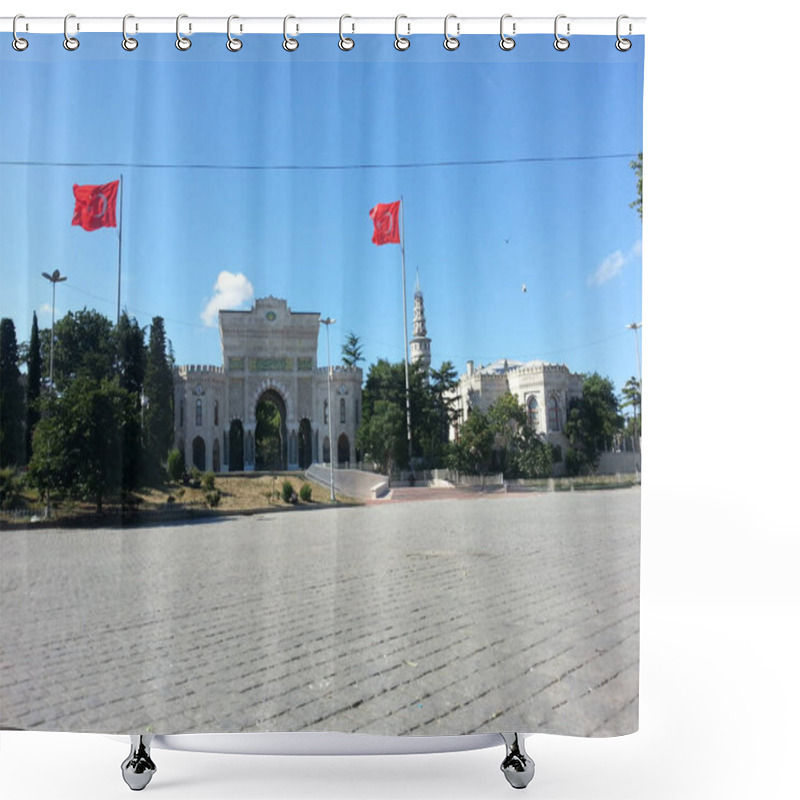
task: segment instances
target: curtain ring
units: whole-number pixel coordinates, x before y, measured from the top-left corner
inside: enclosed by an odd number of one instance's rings
[[[238,52],[243,46],[242,40],[232,36],[231,31],[231,21],[240,18],[236,15],[232,15],[228,17],[227,26],[227,38],[228,40],[226,44],[227,49],[232,52]]]
[[[15,50],[20,52],[27,49],[29,42],[24,38],[22,38],[17,35],[17,20],[26,18],[24,15],[19,14],[13,17],[12,30],[13,37],[12,46]]]
[[[395,19],[395,38],[394,47],[399,51],[406,51],[410,46],[410,39],[399,35],[399,19],[407,19],[407,16],[400,14]],[[407,24],[409,34],[410,32],[410,25]]]
[[[188,14],[179,14],[176,20],[176,41],[175,45],[178,50],[185,51],[191,47],[192,43],[189,38],[182,36],[180,29],[180,23],[182,19],[188,18]]]
[[[287,31],[288,21],[291,19],[297,19],[291,15],[287,15],[284,19],[283,32],[284,40],[282,44],[283,48],[288,52],[292,52],[298,49],[299,45],[299,40],[289,36]]]
[[[136,18],[132,14],[128,14],[123,17],[122,26],[122,35],[123,37],[121,45],[126,51],[134,51],[138,46],[138,40],[127,35],[126,25],[128,19]]]
[[[512,18],[512,14],[504,14],[500,20],[500,38],[499,47],[505,51],[509,51],[513,49],[516,43],[514,38],[511,36],[506,36],[504,32],[504,23],[506,19]],[[515,23],[512,26],[512,31],[515,32]]]
[[[448,23],[450,19],[457,18],[457,14],[449,14],[445,17],[444,24],[444,47],[449,51],[453,51],[459,48],[460,42],[458,38],[453,36],[450,36],[448,32]],[[460,24],[457,24],[457,34],[460,27]]]
[[[628,19],[628,15],[621,15],[617,18],[616,27],[616,34],[617,40],[615,44],[616,49],[621,52],[625,52],[631,49],[632,43],[630,39],[620,37],[620,22],[624,19]],[[631,33],[632,27],[629,22],[629,34]]]
[[[555,39],[554,44],[555,49],[562,52],[567,50],[571,44],[568,39],[560,36],[558,30],[558,24],[560,19],[566,19],[568,15],[560,14],[555,17],[554,28]],[[567,36],[570,32],[570,24],[568,21],[567,26]]]
[[[64,38],[63,47],[69,51],[75,51],[79,46],[79,41],[77,38],[69,36],[68,31],[68,21],[72,18],[76,18],[76,14],[66,14],[64,21]]]
[[[345,14],[340,17],[339,24],[339,41],[338,45],[341,50],[346,51],[352,50],[355,44],[354,39],[343,36],[343,23],[345,19],[352,19],[351,15]]]

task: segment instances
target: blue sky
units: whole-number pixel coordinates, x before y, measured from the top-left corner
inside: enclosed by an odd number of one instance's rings
[[[640,151],[644,40],[639,36],[628,54],[615,51],[612,37],[575,37],[567,53],[555,52],[550,36],[527,36],[511,53],[501,51],[494,36],[466,38],[457,52],[445,52],[439,36],[416,36],[409,52],[397,53],[390,37],[360,36],[353,52],[342,53],[331,35],[306,35],[297,53],[286,54],[275,36],[248,37],[241,53],[230,54],[219,35],[196,35],[190,52],[179,53],[171,35],[147,35],[133,54],[123,51],[117,35],[91,34],[73,54],[62,49],[62,36],[32,35],[26,53],[0,47],[0,314],[14,318],[20,340],[27,339],[34,309],[43,328],[50,325],[50,286],[40,274],[58,267],[69,279],[57,288],[56,315],[90,306],[113,318],[116,310],[117,230],[86,232],[72,225],[72,183],[104,183],[124,175],[122,305],[145,325],[153,315],[163,315],[178,363],[221,363],[215,307],[249,307],[255,296],[285,297],[294,311],[315,311],[338,318],[330,333],[332,354],[350,329],[361,335],[368,364],[380,357],[402,359],[403,331],[399,246],[373,246],[369,208],[403,196],[410,328],[415,270],[419,269],[435,366],[448,358],[463,372],[467,360],[542,359],[611,376],[618,388],[636,371],[635,346],[626,324],[641,319],[641,222],[629,205],[636,192],[630,157]],[[318,361],[326,361],[322,336]]]

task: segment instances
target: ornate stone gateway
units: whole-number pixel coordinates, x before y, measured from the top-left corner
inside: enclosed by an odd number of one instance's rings
[[[327,406],[328,365],[316,363],[321,314],[292,312],[285,300],[272,297],[258,299],[249,311],[219,311],[219,324],[224,366],[191,365],[175,369],[175,445],[191,456],[198,468],[226,472],[265,469],[305,469],[313,463],[321,463],[329,451],[339,465],[355,464],[355,441],[361,410],[362,369],[340,366],[333,367],[331,377],[334,414]],[[324,440],[335,442],[333,447],[323,448]]]

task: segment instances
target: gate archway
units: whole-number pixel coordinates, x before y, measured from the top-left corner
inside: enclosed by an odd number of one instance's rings
[[[229,457],[229,470],[232,472],[239,472],[244,470],[244,433],[242,421],[238,419],[234,419],[231,423],[229,437],[229,446],[230,450]]]
[[[349,440],[346,434],[342,433],[338,438],[337,449],[337,464],[342,467],[349,466],[350,458],[350,447]]]
[[[276,470],[281,471],[287,469],[287,447],[288,439],[286,429],[286,404],[282,396],[275,389],[267,389],[260,397],[256,405],[255,458],[255,470]]]

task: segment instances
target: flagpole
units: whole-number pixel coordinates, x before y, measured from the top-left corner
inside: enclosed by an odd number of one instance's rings
[[[123,210],[123,175],[120,173],[119,190],[119,210],[118,233],[118,258],[117,303],[117,308],[116,321],[118,326],[120,321],[121,301],[121,276],[122,254],[122,232]]]
[[[404,238],[404,202],[402,194],[400,200],[400,219],[401,235],[400,239],[401,249],[403,294],[404,362],[405,360],[405,383],[408,449],[409,469],[413,476],[412,455],[412,444],[411,419],[409,369],[408,347],[407,310],[406,272],[405,263]]]

